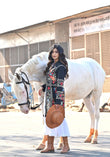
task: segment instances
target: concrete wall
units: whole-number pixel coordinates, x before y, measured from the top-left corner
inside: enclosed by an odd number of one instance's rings
[[[55,23],[55,41],[56,43],[60,43],[61,45],[64,49],[64,50],[66,57],[70,58],[69,57],[69,22],[67,21],[65,22],[63,22]]]
[[[55,24],[55,42],[69,42],[69,22],[68,21],[66,22],[60,22]]]

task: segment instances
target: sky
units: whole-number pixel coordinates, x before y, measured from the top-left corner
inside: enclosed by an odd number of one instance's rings
[[[50,21],[62,18],[76,14],[84,11],[101,7],[105,6],[110,5],[110,0],[68,0],[0,0],[0,33],[6,32],[12,30],[35,24],[46,21]]]

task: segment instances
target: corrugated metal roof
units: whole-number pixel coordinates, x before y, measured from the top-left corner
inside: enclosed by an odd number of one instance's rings
[[[0,34],[1,35],[3,35],[8,33],[12,33],[15,32],[13,33],[18,32],[16,33],[24,31],[25,29],[25,32],[27,28],[28,29],[32,27],[35,27],[44,25],[50,22],[51,21],[45,21],[40,23],[39,23],[28,26],[22,28],[16,29],[9,31],[1,33]]]
[[[89,10],[76,14],[74,14],[74,15],[63,18],[56,20],[52,21],[55,23],[62,21],[74,19],[81,18],[87,18],[93,16],[95,16],[103,14],[110,12],[110,5],[108,6],[106,6],[94,9]]]

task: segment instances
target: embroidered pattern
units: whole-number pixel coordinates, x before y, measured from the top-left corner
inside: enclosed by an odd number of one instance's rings
[[[63,100],[64,98],[64,91],[57,91],[57,94],[56,99],[58,99]]]
[[[46,97],[45,102],[46,100],[45,104],[46,102],[45,109],[46,113],[44,114],[46,115],[50,107],[56,103],[54,102],[58,100],[58,101],[61,103],[59,104],[64,106],[64,96],[65,98],[64,94],[64,90],[63,86],[64,84],[64,80],[62,79],[57,78],[56,75],[56,71],[58,68],[59,67],[64,65],[60,65],[56,67],[57,66],[52,65],[49,70],[46,76],[46,83],[47,81],[46,86]]]
[[[57,87],[63,87],[64,83],[64,80],[62,79],[57,79]]]

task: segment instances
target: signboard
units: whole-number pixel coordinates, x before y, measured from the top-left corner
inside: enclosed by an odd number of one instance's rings
[[[100,31],[110,29],[110,13],[105,14],[101,15],[88,18],[83,19],[79,19],[71,21],[70,25],[69,26],[69,32],[70,30],[69,34],[70,32],[69,36],[71,37],[83,35],[87,33],[97,32]]]

